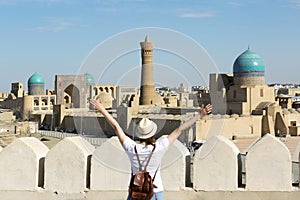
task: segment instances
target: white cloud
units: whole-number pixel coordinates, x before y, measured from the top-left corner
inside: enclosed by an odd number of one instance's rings
[[[300,0],[290,0],[290,3],[294,6],[300,8]]]
[[[47,18],[47,25],[38,26],[32,29],[32,30],[40,32],[57,32],[69,29],[70,28],[79,25],[76,23],[78,20],[79,19],[69,18]]]
[[[230,1],[232,2],[228,2],[228,5],[232,6],[237,7],[241,6],[241,3],[240,2]]]
[[[128,12],[130,11],[132,6],[140,6],[142,5],[147,1],[143,0],[108,0],[102,1],[100,0],[100,1],[96,3],[98,7],[97,6],[96,11],[100,12],[115,13],[124,12]]]
[[[115,13],[124,11],[124,9],[115,7],[107,7],[103,8],[97,8],[96,11],[100,12]]]
[[[216,13],[212,12],[204,12],[200,13],[196,12],[185,12],[187,13],[183,13],[179,15],[179,17],[184,18],[207,18],[216,16]]]
[[[57,3],[66,2],[70,2],[70,0],[0,0],[0,5],[16,5],[20,4],[33,3]]]

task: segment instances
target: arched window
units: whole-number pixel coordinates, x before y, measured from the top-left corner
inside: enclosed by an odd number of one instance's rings
[[[263,97],[264,96],[264,92],[263,89],[260,89],[260,97]]]
[[[110,90],[111,94],[110,92],[111,96],[114,96],[114,87],[110,87]]]
[[[253,131],[253,126],[249,126],[249,133],[251,134],[255,133]]]
[[[70,100],[69,96],[66,95],[64,98],[64,100],[65,104],[70,103]]]
[[[236,90],[234,90],[233,93],[233,98],[236,98],[237,94]]]
[[[65,104],[69,104],[65,106],[67,107],[65,108],[79,108],[80,106],[80,100],[81,96],[80,89],[74,85],[72,84],[69,85],[69,86],[64,89],[64,96]]]
[[[51,99],[50,101],[50,105],[54,105],[55,104],[54,99]]]
[[[39,106],[39,101],[38,100],[34,100],[34,106]]]
[[[42,99],[43,105],[48,105],[48,103],[47,99],[43,99],[43,101]]]
[[[99,92],[98,91],[97,87],[95,87],[93,88],[94,96],[98,95]]]

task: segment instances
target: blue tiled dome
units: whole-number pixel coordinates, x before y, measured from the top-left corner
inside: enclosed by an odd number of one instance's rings
[[[44,84],[44,78],[40,75],[36,73],[34,73],[28,80],[28,85],[37,84]]]
[[[249,72],[264,72],[265,70],[265,66],[263,61],[260,56],[253,51],[249,49],[248,49],[240,55],[235,61],[233,67],[233,71],[234,73]]]
[[[86,83],[94,83],[95,81],[93,76],[88,73],[85,73],[86,81]]]

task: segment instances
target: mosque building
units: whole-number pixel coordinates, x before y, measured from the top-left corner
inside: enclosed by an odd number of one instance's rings
[[[39,74],[35,72],[34,74],[30,76],[27,82],[28,86],[28,94],[24,93],[23,97],[19,99],[23,102],[22,119],[30,119],[32,114],[33,115],[39,113],[42,117],[52,112],[53,108],[53,107],[56,103],[56,96],[54,93],[50,92],[45,93],[45,82],[43,77]]]
[[[275,102],[274,87],[268,86],[265,82],[265,66],[263,61],[261,57],[249,48],[238,56],[234,62],[233,67],[233,74],[210,74],[210,94],[212,97],[213,101],[217,101],[214,104],[214,112],[222,114],[238,114],[249,115],[253,114],[253,112],[261,102]]]
[[[235,115],[247,118],[247,123],[243,129],[247,138],[257,132],[262,135],[269,133],[276,135],[285,134],[289,133],[288,126],[288,120],[283,118],[284,116],[278,102],[275,101],[274,87],[268,86],[265,82],[265,66],[262,58],[248,47],[249,48],[236,58],[233,65],[233,74],[218,74],[214,73],[210,74],[210,94],[213,106],[214,106],[213,113],[218,114],[233,116]],[[241,131],[234,131],[235,128],[232,128],[233,135]],[[231,127],[234,127],[233,122]]]

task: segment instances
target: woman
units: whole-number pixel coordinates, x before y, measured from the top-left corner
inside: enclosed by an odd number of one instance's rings
[[[121,144],[128,155],[131,163],[132,173],[135,174],[135,172],[139,170],[139,166],[137,158],[135,152],[135,145],[137,150],[138,154],[140,160],[143,165],[147,162],[149,156],[153,149],[155,143],[155,149],[148,165],[147,170],[154,179],[154,184],[157,188],[154,188],[154,195],[151,199],[164,200],[163,186],[160,173],[160,165],[162,158],[169,146],[171,144],[177,139],[182,132],[191,126],[199,119],[200,119],[212,111],[212,106],[209,104],[201,107],[200,112],[177,128],[166,137],[156,142],[154,136],[157,130],[157,125],[151,120],[147,118],[143,118],[139,123],[135,134],[141,141],[137,143],[124,134],[124,132],[118,123],[107,111],[102,104],[101,100],[91,100],[91,104],[99,111],[100,111],[114,130]],[[128,200],[132,200],[130,196],[128,196]]]

